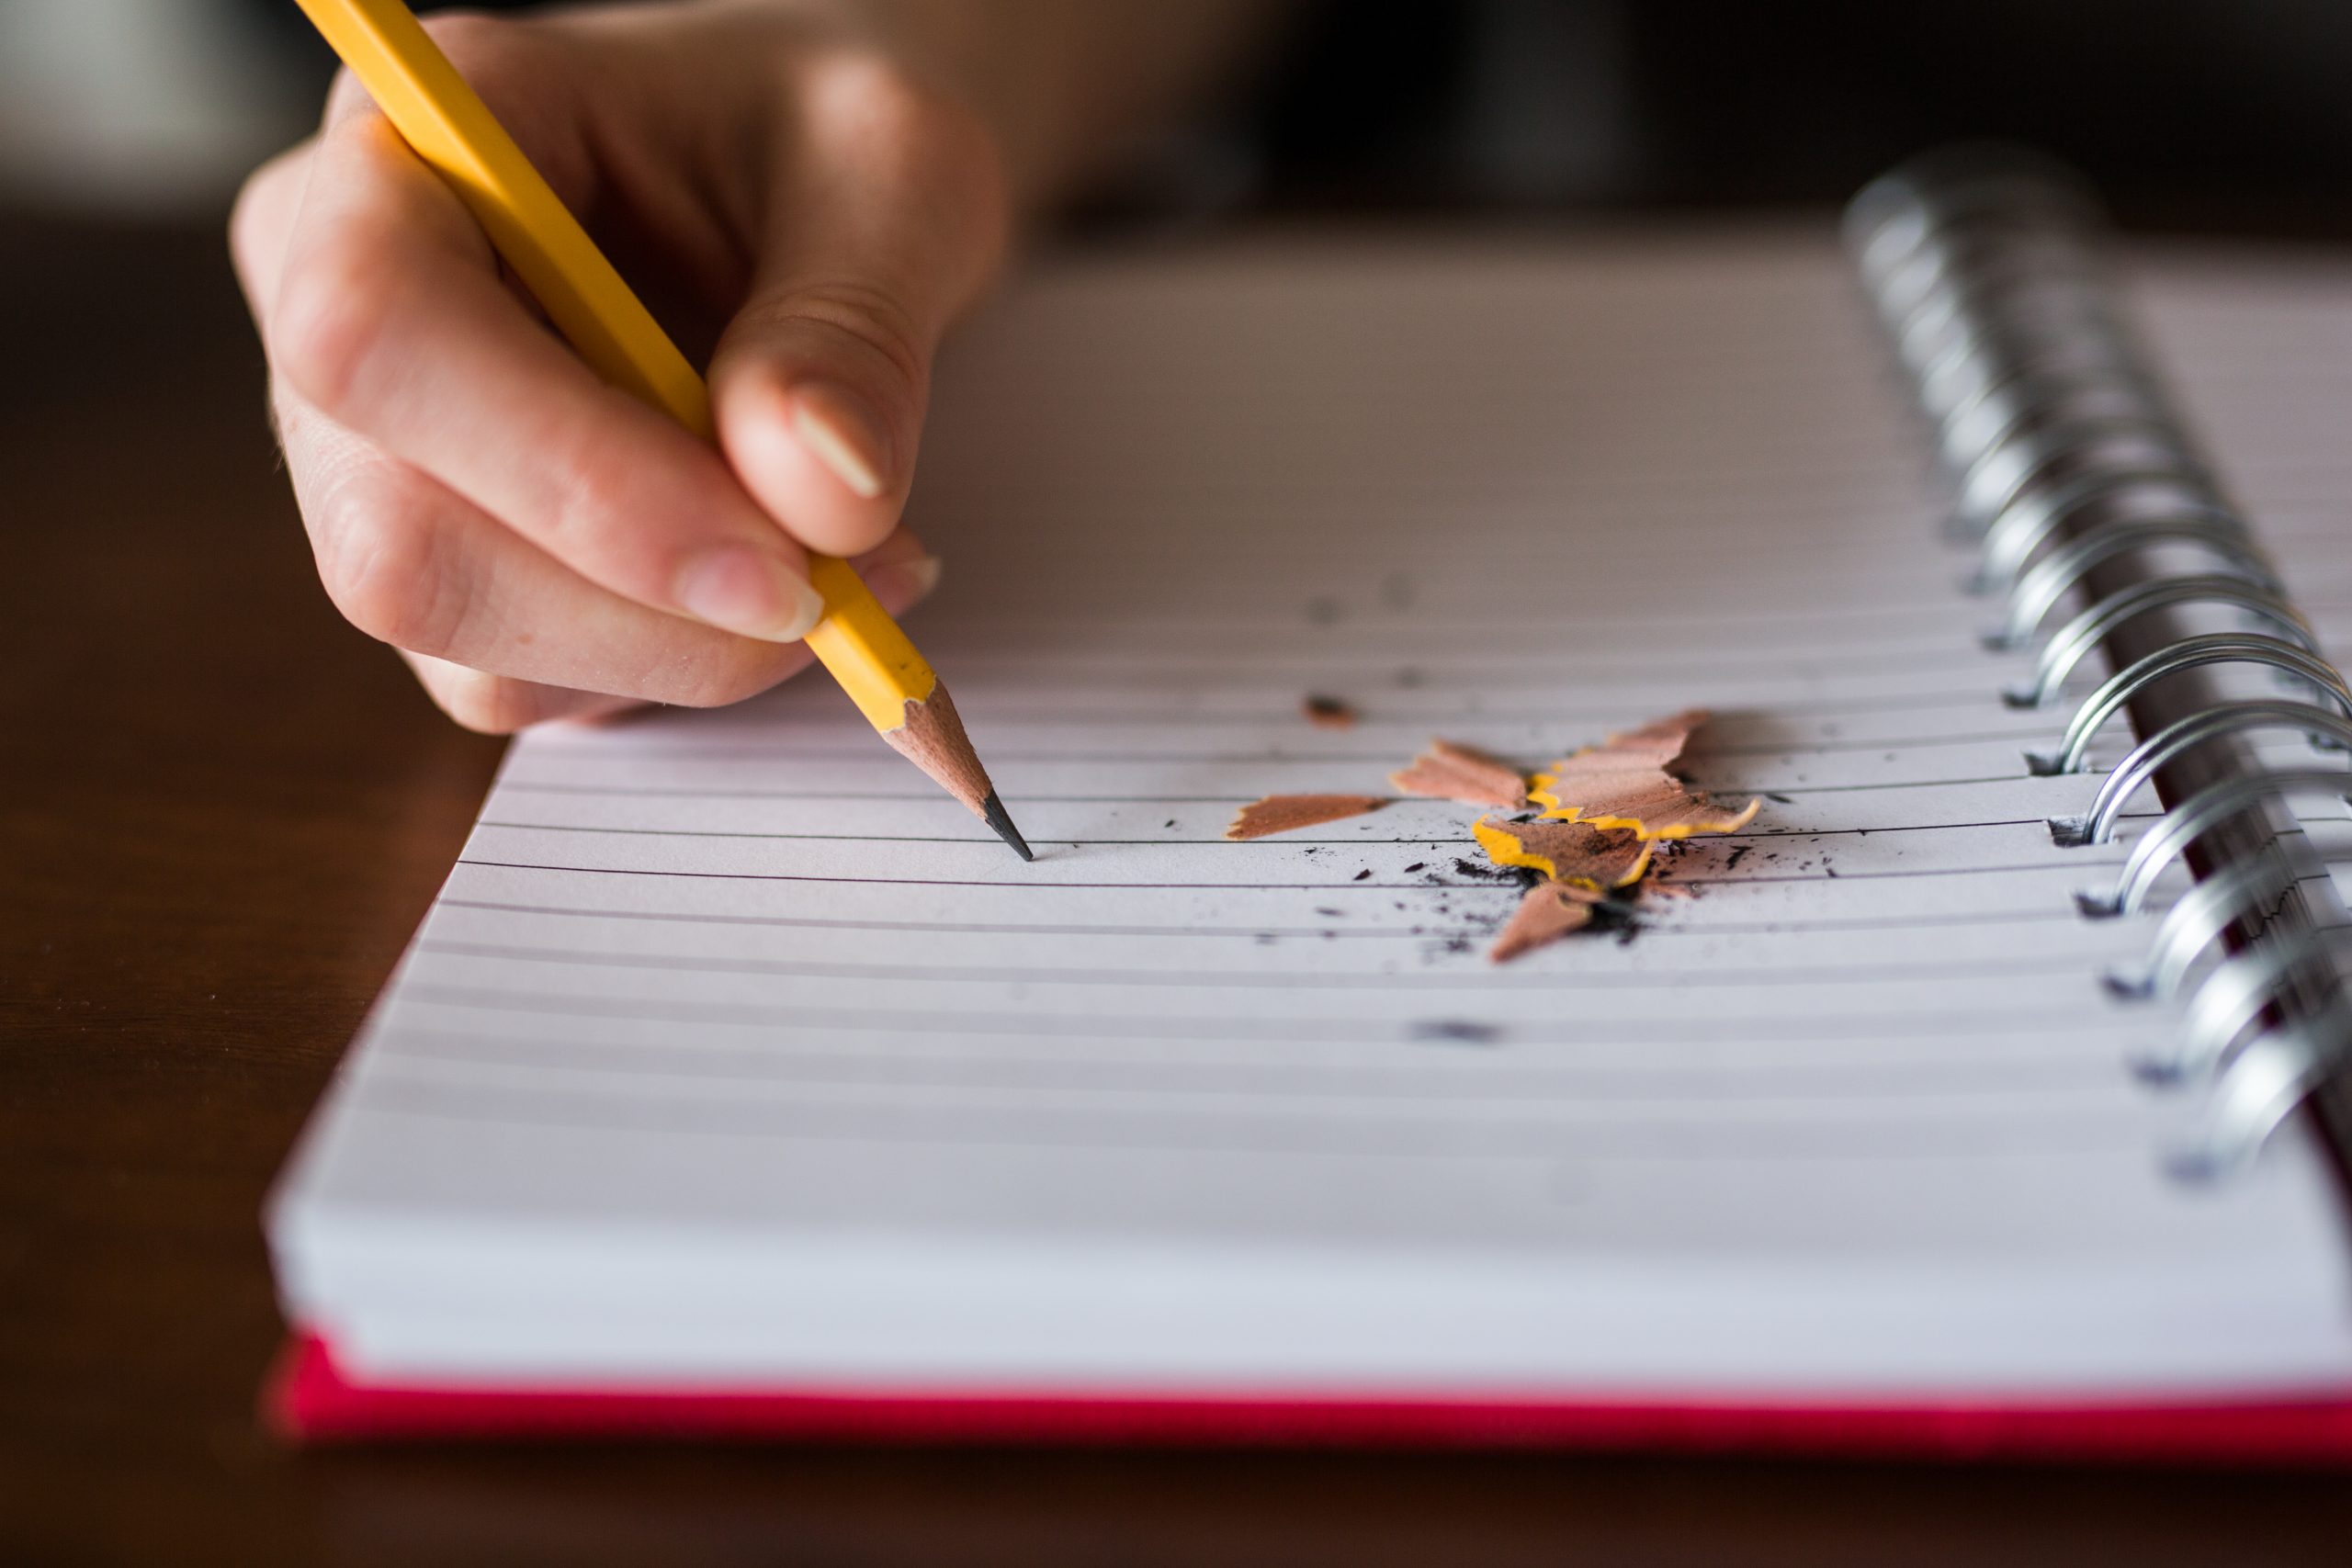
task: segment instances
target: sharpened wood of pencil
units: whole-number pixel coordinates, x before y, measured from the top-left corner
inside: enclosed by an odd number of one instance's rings
[[[716,439],[707,385],[401,0],[298,0],[300,6],[412,148],[449,184],[565,338],[598,373],[708,440]],[[812,555],[810,581],[824,600],[826,614],[805,641],[884,739],[973,812],[1025,861],[1034,858],[969,742],[944,684],[847,562]]]

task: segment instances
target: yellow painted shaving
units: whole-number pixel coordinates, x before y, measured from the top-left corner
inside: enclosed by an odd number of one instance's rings
[[[1604,890],[1597,878],[1571,874],[1563,875],[1552,858],[1529,851],[1522,840],[1506,829],[1482,819],[1473,825],[1474,837],[1493,862],[1500,865],[1537,869],[1556,882]],[[1654,852],[1647,843],[1629,871],[1609,886],[1621,887],[1631,886],[1646,873]]]
[[[1598,829],[1624,829],[1645,840],[1688,838],[1699,834],[1733,833],[1751,822],[1760,810],[1760,798],[1753,798],[1737,813],[1718,814],[1698,821],[1662,822],[1654,828],[1642,818],[1606,812],[1588,816],[1580,806],[1563,802],[1555,792],[1557,775],[1538,773],[1532,776],[1528,801],[1545,807],[1541,816],[1545,819],[1581,822]],[[1691,807],[1704,809],[1704,803],[1693,797]]]

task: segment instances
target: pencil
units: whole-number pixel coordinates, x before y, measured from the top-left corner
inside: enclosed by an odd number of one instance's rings
[[[568,342],[599,375],[715,442],[707,386],[401,0],[297,0],[303,10],[412,148],[449,184]],[[825,602],[825,615],[805,641],[883,739],[978,817],[1025,861],[1034,858],[972,747],[944,684],[847,562],[812,555],[810,581]]]

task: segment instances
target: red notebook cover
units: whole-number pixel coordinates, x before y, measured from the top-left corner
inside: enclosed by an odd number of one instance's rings
[[[947,1442],[1334,1445],[1645,1450],[1702,1453],[1772,1452],[1835,1457],[2352,1465],[2352,1397],[2140,1404],[1943,1403],[1863,1404],[1425,1396],[1268,1392],[1245,1399],[1111,1391],[1081,1397],[1010,1388],[979,1392],[605,1391],[368,1385],[347,1377],[323,1338],[301,1335],[288,1343],[264,1392],[266,1415],[297,1441],[630,1438]]]

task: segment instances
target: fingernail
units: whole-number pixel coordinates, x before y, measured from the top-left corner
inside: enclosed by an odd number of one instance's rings
[[[892,456],[886,428],[865,399],[830,381],[803,382],[792,389],[792,425],[796,434],[811,454],[859,498],[873,501],[884,492]]]
[[[675,601],[684,612],[713,626],[742,635],[777,642],[794,642],[804,637],[823,615],[822,596],[775,558],[750,547],[727,545],[692,558],[678,574]]]
[[[944,563],[936,557],[924,557],[871,567],[865,576],[868,586],[893,615],[926,598],[938,586]]]

